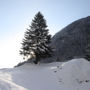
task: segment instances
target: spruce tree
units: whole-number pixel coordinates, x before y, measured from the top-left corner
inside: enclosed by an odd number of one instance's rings
[[[51,40],[51,36],[48,31],[50,30],[48,28],[47,30],[46,19],[45,21],[43,14],[42,16],[41,12],[39,12],[35,15],[34,19],[33,19],[31,24],[25,33],[24,39],[23,39],[22,43],[22,47],[20,51],[20,54],[24,56],[25,58],[26,56],[28,60],[29,59],[34,58],[36,60],[33,62],[37,64],[40,59],[43,58],[50,57],[52,54],[52,49],[49,44],[50,44]]]

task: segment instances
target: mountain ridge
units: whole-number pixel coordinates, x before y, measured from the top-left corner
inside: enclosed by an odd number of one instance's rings
[[[64,61],[75,58],[83,58],[85,54],[85,48],[87,45],[87,38],[89,34],[90,36],[90,16],[88,16],[88,17],[77,20],[73,22],[61,30],[52,37],[52,41],[51,46],[55,48],[55,50],[53,58],[57,61]]]

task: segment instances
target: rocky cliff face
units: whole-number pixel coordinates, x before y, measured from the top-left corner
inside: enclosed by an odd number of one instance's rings
[[[84,56],[85,53],[84,52],[88,42],[87,43],[87,38],[89,34],[90,36],[90,15],[89,17],[83,18],[76,21],[72,23],[63,29],[59,32],[54,35],[52,39],[52,44],[50,44],[54,47],[55,51],[53,57],[53,59],[59,61],[63,61],[75,58],[85,57]]]

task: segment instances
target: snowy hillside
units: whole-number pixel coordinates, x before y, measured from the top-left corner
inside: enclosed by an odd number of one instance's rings
[[[90,90],[90,62],[89,62],[84,59],[73,59],[73,60],[63,63],[58,62],[54,62],[49,64],[38,64],[40,65],[29,64],[29,63],[22,66],[11,69],[1,69],[0,72],[0,90]]]

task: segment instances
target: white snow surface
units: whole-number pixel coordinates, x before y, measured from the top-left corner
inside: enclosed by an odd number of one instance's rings
[[[21,66],[19,67],[14,68],[10,69],[1,69],[0,72],[0,90],[90,90],[90,62],[86,61],[86,60],[82,58],[80,59],[74,59],[67,62],[62,63],[60,62],[55,62],[47,64],[37,64],[39,65],[32,64],[28,64],[30,63]]]

